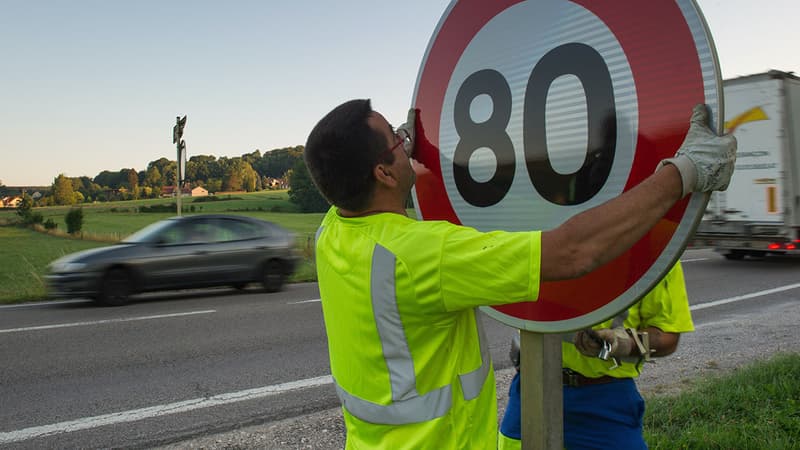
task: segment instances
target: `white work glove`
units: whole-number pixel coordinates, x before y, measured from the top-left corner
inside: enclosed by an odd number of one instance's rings
[[[413,157],[415,150],[416,141],[415,140],[415,132],[416,110],[413,108],[409,109],[406,123],[400,125],[397,129],[398,132],[404,132],[407,138],[404,141],[404,149],[407,155]]]
[[[598,357],[602,346],[602,341],[607,341],[610,345],[610,351],[607,356],[618,358],[630,356],[632,351],[637,346],[630,334],[623,328],[606,329],[596,330],[581,330],[576,333],[573,342],[578,351],[585,356],[594,357]]]
[[[723,191],[727,189],[733,171],[736,158],[737,142],[734,136],[730,134],[719,136],[709,128],[709,115],[707,105],[699,104],[693,108],[689,129],[683,143],[673,158],[662,160],[659,165],[659,169],[666,164],[673,164],[680,172],[683,188],[682,197],[691,192],[700,192]]]

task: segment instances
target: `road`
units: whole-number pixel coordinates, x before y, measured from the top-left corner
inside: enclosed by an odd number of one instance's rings
[[[123,308],[102,308],[88,302],[56,302],[0,308],[0,448],[149,448],[252,425],[272,422],[334,408],[338,405],[330,380],[325,335],[316,283],[291,285],[283,292],[269,295],[255,289],[244,293],[222,290],[149,295]],[[724,323],[729,317],[758,316],[765,311],[795,308],[800,299],[799,260],[777,258],[732,262],[705,250],[688,250],[682,258],[695,321],[700,326]],[[508,369],[508,343],[513,329],[485,317],[495,369]]]

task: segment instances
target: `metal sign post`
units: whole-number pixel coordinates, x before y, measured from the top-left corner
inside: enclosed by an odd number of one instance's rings
[[[560,335],[537,333],[521,330],[520,334],[521,414],[522,450],[559,450],[563,448],[563,410],[561,368],[562,364]]]
[[[486,231],[552,230],[573,216],[628,192],[653,173],[659,161],[673,156],[685,138],[693,105],[706,103],[721,130],[722,80],[711,36],[695,0],[617,0],[609,3],[586,0],[452,0],[430,39],[418,75],[412,102],[417,111],[414,202],[419,219],[444,220]],[[709,195],[696,193],[676,204],[634,247],[594,272],[573,280],[541,283],[537,298],[527,302],[480,308],[486,315],[521,330],[523,448],[561,448],[561,351],[559,334],[585,328],[625,311],[655,285],[677,261],[705,211]]]
[[[186,124],[187,117],[185,114],[182,119],[179,115],[176,118],[176,124],[173,128],[173,143],[175,143],[177,147],[177,156],[176,193],[177,215],[181,217],[182,209],[181,198],[183,181],[185,169],[186,153],[186,147],[185,142],[182,138],[183,134],[183,130]]]

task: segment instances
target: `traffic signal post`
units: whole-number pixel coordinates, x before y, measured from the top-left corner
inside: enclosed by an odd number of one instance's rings
[[[183,130],[186,123],[187,117],[185,114],[181,119],[180,115],[176,117],[176,123],[173,128],[173,143],[175,143],[177,147],[177,158],[176,193],[177,215],[181,217],[182,209],[182,205],[181,198],[183,181],[185,171],[186,155],[186,147],[185,142],[182,138],[183,134]]]

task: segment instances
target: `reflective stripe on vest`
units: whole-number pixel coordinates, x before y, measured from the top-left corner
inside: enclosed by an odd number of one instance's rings
[[[376,244],[373,255],[371,279],[371,290],[373,311],[391,384],[392,402],[387,405],[377,404],[360,398],[346,391],[334,380],[340,401],[349,412],[362,420],[373,423],[398,425],[428,421],[446,415],[452,404],[452,387],[447,385],[420,396],[416,389],[416,379],[413,362],[395,297],[395,256],[382,246]],[[464,398],[469,401],[479,395],[487,377],[490,364],[488,349],[482,325],[476,315],[482,362],[478,369],[459,376]]]

